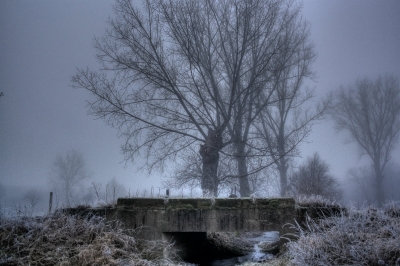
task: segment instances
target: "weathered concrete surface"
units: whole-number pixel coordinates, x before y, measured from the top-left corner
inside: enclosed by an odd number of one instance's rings
[[[162,233],[183,232],[227,232],[250,231],[279,231],[281,235],[292,232],[288,226],[282,226],[288,223],[294,223],[296,216],[295,201],[291,198],[280,198],[258,199],[245,198],[211,199],[196,199],[190,198],[186,199],[138,198],[118,198],[116,214],[117,219],[124,223],[126,227],[133,229],[140,229],[140,234],[144,237],[150,239],[160,239]]]

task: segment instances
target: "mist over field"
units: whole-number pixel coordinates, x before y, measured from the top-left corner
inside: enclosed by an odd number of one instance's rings
[[[114,1],[41,1],[29,2],[16,0],[0,2],[0,119],[0,204],[2,212],[29,214],[47,212],[50,191],[54,192],[54,208],[68,205],[113,203],[119,197],[163,197],[168,187],[172,196],[203,197],[205,189],[212,196],[215,188],[201,181],[204,173],[204,157],[198,150],[209,145],[210,127],[221,120],[210,121],[209,119],[183,127],[191,138],[179,143],[176,136],[171,137],[177,144],[173,148],[166,139],[154,143],[151,158],[146,153],[147,146],[135,153],[132,147],[150,136],[144,131],[136,137],[138,141],[127,139],[128,130],[116,121],[111,121],[89,107],[99,99],[84,86],[82,76],[86,69],[100,73],[102,59],[96,46],[105,44],[101,39],[110,28],[109,19],[115,18]],[[309,123],[305,131],[285,147],[293,146],[289,158],[281,164],[287,165],[288,190],[282,190],[281,172],[276,162],[283,157],[278,148],[278,136],[271,137],[271,147],[268,151],[267,133],[262,140],[262,123],[271,124],[274,104],[263,118],[255,119],[258,124],[250,131],[258,133],[249,137],[249,142],[243,152],[247,157],[247,174],[238,173],[239,157],[229,132],[229,126],[221,134],[223,147],[219,151],[218,185],[217,197],[227,197],[233,193],[244,196],[267,197],[307,193],[314,194],[322,193],[333,200],[358,206],[379,204],[376,194],[377,179],[373,160],[346,128],[340,131],[332,114],[337,106]],[[293,1],[293,8],[299,8],[298,21],[308,23],[303,32],[307,38],[303,46],[310,49],[309,54],[303,54],[302,60],[307,63],[307,74],[299,80],[301,95],[307,97],[307,91],[314,91],[314,96],[296,110],[297,114],[315,114],[331,94],[337,96],[342,87],[346,93],[364,80],[376,85],[379,77],[391,76],[395,80],[393,86],[399,90],[400,66],[400,3],[395,0],[373,1],[308,1]],[[394,135],[392,147],[381,172],[382,190],[385,200],[400,200],[400,148]],[[335,195],[313,187],[318,181],[307,179],[307,188],[295,187],[291,177],[312,176],[312,159],[318,154],[318,166],[325,171],[324,179],[330,192],[337,187]],[[182,108],[173,102],[157,110],[143,108],[151,121],[159,121],[173,110],[180,114]],[[170,131],[182,117],[171,115],[165,127]],[[167,148],[171,149],[170,157],[162,164],[155,164],[161,155]],[[258,100],[272,99],[265,92],[252,94]],[[295,121],[301,125],[301,117],[292,113],[288,125]],[[65,174],[69,165],[80,174],[73,176]],[[186,73],[178,67],[188,66],[189,59],[176,67],[177,73]],[[237,176],[248,176],[248,185],[240,181]],[[205,118],[207,108],[195,107]],[[144,9],[140,1],[133,1],[132,6]],[[210,113],[217,112],[217,107],[210,104]],[[228,125],[236,125],[229,116],[226,120]],[[162,135],[158,130],[148,129],[151,133]],[[375,93],[367,99],[379,98]],[[390,125],[398,125],[398,118]],[[109,79],[115,73],[109,71]],[[234,107],[233,115],[240,107]],[[138,93],[135,97],[146,97]],[[252,106],[259,108],[262,104]]]

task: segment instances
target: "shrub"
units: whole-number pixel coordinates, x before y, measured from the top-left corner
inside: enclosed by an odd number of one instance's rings
[[[391,205],[390,208],[379,210],[371,208],[362,211],[350,210],[346,215],[334,216],[322,220],[314,221],[308,218],[306,230],[298,225],[299,235],[299,240],[288,243],[288,252],[293,264],[298,265],[396,265],[396,261],[400,256],[400,219],[394,215],[400,213],[399,205]]]

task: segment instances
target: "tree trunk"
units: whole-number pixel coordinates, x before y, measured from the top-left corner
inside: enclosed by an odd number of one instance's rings
[[[381,208],[383,205],[385,199],[384,199],[383,182],[382,178],[377,178],[376,183],[376,191],[378,207]]]
[[[286,162],[281,162],[278,167],[280,183],[281,187],[281,197],[285,197],[287,194],[287,184],[288,186],[287,177],[287,167]]]
[[[240,196],[243,197],[249,197],[250,195],[250,187],[248,178],[248,174],[247,163],[245,153],[245,147],[244,143],[238,143],[237,146],[237,154],[236,158],[237,162],[239,178],[239,188]]]
[[[376,186],[376,197],[377,203],[379,208],[382,207],[385,199],[384,200],[383,181],[383,175],[381,171],[380,170],[380,160],[378,159],[376,159],[374,165],[375,176]]]
[[[216,197],[218,194],[218,188],[219,182],[218,175],[219,151],[222,145],[222,139],[221,134],[217,131],[211,129],[208,131],[208,135],[204,145],[200,145],[200,154],[202,158],[202,164],[203,162],[202,171],[203,169],[201,187],[203,192],[203,196],[212,196]]]
[[[288,184],[287,178],[287,174],[288,166],[287,164],[285,146],[284,122],[282,119],[279,129],[279,133],[277,143],[278,145],[279,157],[277,165],[280,176],[280,187],[281,193],[280,191],[280,196],[283,197],[287,196],[287,182]]]

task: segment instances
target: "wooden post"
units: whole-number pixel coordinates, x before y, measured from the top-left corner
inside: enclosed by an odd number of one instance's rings
[[[50,192],[49,206],[49,210],[48,213],[50,214],[52,210],[52,204],[53,196],[53,192]]]

